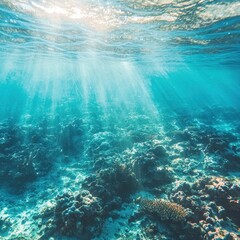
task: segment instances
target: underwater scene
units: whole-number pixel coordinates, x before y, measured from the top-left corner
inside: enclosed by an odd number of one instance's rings
[[[240,2],[236,0],[43,0],[0,0],[0,240],[203,240],[240,240]]]

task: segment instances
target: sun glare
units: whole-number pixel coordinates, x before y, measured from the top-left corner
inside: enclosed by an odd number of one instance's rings
[[[47,1],[25,0],[13,1],[4,0],[3,3],[8,6],[15,9],[18,12],[31,15],[35,18],[41,22],[46,21],[52,24],[62,24],[67,23],[74,24],[78,24],[86,28],[99,32],[104,32],[110,30],[114,28],[120,24],[118,18],[122,13],[122,12],[109,5],[103,6],[99,4],[92,4],[86,1],[79,1],[75,0],[65,1]]]

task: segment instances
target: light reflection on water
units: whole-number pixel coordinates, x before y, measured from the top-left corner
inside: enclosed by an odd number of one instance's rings
[[[197,54],[211,56],[215,61],[234,62],[239,63],[236,56],[239,52],[240,3],[236,1],[198,1],[194,0],[186,1],[157,0],[149,1],[120,0],[116,1],[91,1],[73,0],[67,1],[21,0],[15,1],[3,0],[0,4],[0,32],[1,36],[0,43],[0,48],[4,53],[17,55],[18,50],[25,55],[37,54],[54,56],[75,57],[99,55],[103,57],[115,57],[135,59],[143,58],[147,60],[158,57],[158,61],[166,62],[193,61],[202,60]]]

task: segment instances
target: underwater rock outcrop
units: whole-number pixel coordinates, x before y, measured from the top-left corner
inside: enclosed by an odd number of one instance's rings
[[[51,223],[51,228],[45,228],[43,235],[41,239],[45,239],[50,236],[60,234],[64,236],[77,237],[81,237],[81,239],[92,239],[100,234],[104,223],[110,212],[120,208],[123,202],[128,200],[130,194],[136,192],[139,186],[135,177],[125,165],[117,163],[110,168],[103,169],[85,179],[82,184],[82,190],[72,193],[65,193],[56,197],[56,205],[53,210],[47,217]],[[43,216],[49,214],[43,214]]]
[[[113,166],[99,171],[95,174],[89,177],[83,182],[82,186],[90,191],[94,195],[100,197],[106,204],[112,201],[114,197],[119,197],[124,199],[128,198],[130,194],[135,192],[139,187],[139,185],[135,175],[125,164],[115,163]]]
[[[15,189],[15,193],[17,188],[19,190],[23,189],[26,184],[35,180],[39,177],[47,174],[51,169],[54,163],[54,160],[60,153],[58,146],[56,144],[56,139],[51,135],[44,135],[43,132],[44,130],[39,126],[32,127],[32,125],[21,126],[11,123],[5,123],[0,125],[0,177],[1,183],[11,187]],[[51,149],[48,148],[51,146]]]
[[[88,191],[84,190],[77,193],[78,194],[67,193],[57,197],[56,200],[56,205],[54,211],[54,222],[56,226],[56,230],[60,232],[63,235],[68,236],[72,236],[81,237],[86,239],[90,239],[94,236],[96,236],[100,233],[102,224],[103,216],[104,215],[102,203],[100,199],[91,195]]]
[[[213,177],[208,177],[198,180],[195,184],[184,183],[179,185],[170,195],[170,199],[186,208],[190,210],[187,216],[187,222],[184,230],[189,238],[200,239],[218,239],[219,235],[223,235],[221,237],[229,237],[223,239],[238,239],[239,235],[238,232],[239,224],[239,216],[240,212],[239,210],[240,204],[239,200],[240,194],[240,188],[236,181],[231,182],[231,181],[225,178]]]
[[[117,136],[111,132],[105,131],[104,132],[100,132],[93,134],[92,140],[90,141],[88,145],[87,152],[93,159],[96,159],[100,157],[105,157],[111,155],[113,155],[117,150],[118,141],[117,140]]]
[[[146,158],[138,158],[132,161],[132,166],[131,166],[138,180],[142,187],[151,189],[159,187],[163,185],[171,183],[174,179],[172,172],[165,167],[161,167],[160,163],[155,159],[144,157]]]
[[[139,144],[140,143],[134,144],[133,148],[127,150],[123,153],[123,157],[126,162],[128,162],[128,167],[135,175],[141,187],[147,189],[151,191],[155,188],[158,188],[166,184],[168,184],[174,181],[174,179],[172,171],[166,167],[168,160],[168,154],[165,148],[157,142],[151,141],[147,141],[147,142]]]

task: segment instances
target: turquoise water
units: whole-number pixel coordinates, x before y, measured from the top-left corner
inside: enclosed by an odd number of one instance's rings
[[[238,239],[240,224],[240,77],[240,5],[239,1],[153,0],[106,0],[71,0],[67,1],[21,0],[14,1],[2,0],[0,4],[0,239],[62,240],[117,239]]]

